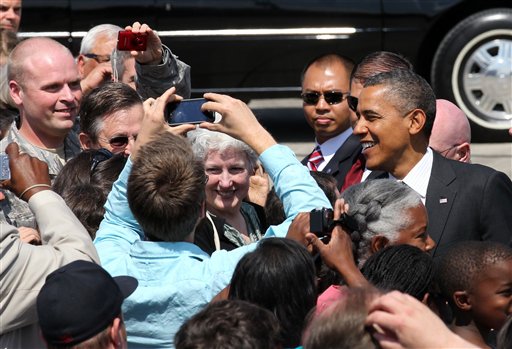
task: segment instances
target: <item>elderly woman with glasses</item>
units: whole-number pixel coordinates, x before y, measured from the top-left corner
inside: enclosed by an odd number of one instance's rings
[[[198,129],[188,133],[187,137],[191,140],[193,149],[196,156],[204,161],[205,171],[208,178],[205,188],[206,196],[206,216],[199,224],[196,229],[194,242],[206,252],[210,254],[219,249],[230,250],[248,244],[261,238],[266,225],[262,208],[244,201],[248,195],[250,184],[250,177],[254,174],[257,167],[257,156],[248,145],[225,134],[201,129]]]
[[[123,153],[127,156],[129,156],[135,140],[139,131],[144,113],[142,100],[135,90],[123,83],[115,82],[107,83],[93,90],[82,99],[80,110],[80,130],[79,137],[82,149],[97,149],[104,148],[114,153]]]

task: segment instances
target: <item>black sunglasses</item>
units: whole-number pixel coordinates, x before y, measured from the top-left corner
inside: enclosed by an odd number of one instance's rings
[[[136,135],[134,136],[121,135],[119,136],[115,136],[109,139],[108,139],[101,137],[97,137],[103,140],[108,142],[113,148],[123,148],[127,146],[130,140],[132,137],[135,141],[137,137]]]
[[[352,111],[357,112],[358,100],[358,98],[350,95],[348,96],[347,97],[347,103],[349,107]]]
[[[316,92],[307,92],[300,94],[304,102],[309,105],[316,105],[323,94],[323,96],[325,101],[330,105],[338,104],[342,102],[349,94],[348,92],[334,91],[322,92],[324,93]]]
[[[92,175],[94,172],[98,165],[100,163],[111,158],[113,155],[109,150],[102,148],[98,149],[100,150],[95,151],[95,152],[92,158],[92,163],[90,171]]]

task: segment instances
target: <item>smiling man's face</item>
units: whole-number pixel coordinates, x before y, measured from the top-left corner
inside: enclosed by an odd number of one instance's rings
[[[398,110],[392,103],[389,98],[388,88],[381,85],[377,85],[364,88],[359,96],[358,113],[358,120],[354,128],[354,134],[358,135],[363,148],[362,152],[366,159],[366,167],[371,170],[380,170],[388,172],[399,178],[396,174],[404,171],[400,171],[400,167],[408,167],[408,151],[411,147],[409,130],[410,120],[410,112],[405,114]]]

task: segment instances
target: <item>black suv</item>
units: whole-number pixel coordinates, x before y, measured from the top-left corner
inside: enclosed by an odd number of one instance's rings
[[[99,0],[23,0],[23,14],[20,32],[22,36],[46,35],[68,43],[74,54],[78,51],[80,40],[88,29],[97,24],[112,23],[123,27],[137,20],[148,24],[158,32],[164,43],[192,67],[192,86],[194,95],[207,91],[225,92],[242,98],[298,96],[300,88],[299,76],[304,64],[313,57],[326,52],[337,52],[358,60],[368,53],[377,50],[386,50],[401,53],[413,62],[417,71],[431,82],[439,98],[449,99],[458,104],[475,124],[488,129],[503,129],[512,127],[512,2],[508,0],[426,0],[420,1],[396,0]]]

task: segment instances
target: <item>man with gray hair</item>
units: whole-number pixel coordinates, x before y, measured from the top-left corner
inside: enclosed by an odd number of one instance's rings
[[[96,26],[90,29],[82,40],[77,63],[81,78],[81,86],[84,94],[106,81],[111,81],[113,74],[118,76],[119,80],[135,88],[144,99],[151,97],[156,98],[172,86],[176,88],[177,94],[185,98],[190,97],[190,67],[173,54],[168,47],[162,44],[157,34],[148,25],[136,22],[131,26],[127,26],[124,30],[130,30],[135,33],[146,33],[148,37],[148,47],[146,51],[142,52],[133,51],[129,52],[119,51],[116,48],[118,32],[124,29],[112,24],[104,24]]]
[[[431,150],[428,145],[436,114],[436,100],[433,90],[423,78],[410,70],[396,70],[374,76],[366,81],[360,95],[357,110],[357,121],[354,127],[354,133],[360,137],[367,168],[371,170],[382,170],[388,172],[392,178],[403,181],[420,195],[428,211],[429,223],[427,231],[437,244],[432,254],[440,253],[451,243],[468,240],[490,240],[512,245],[512,221],[509,216],[512,211],[512,182],[505,174],[485,166],[450,160]]]

